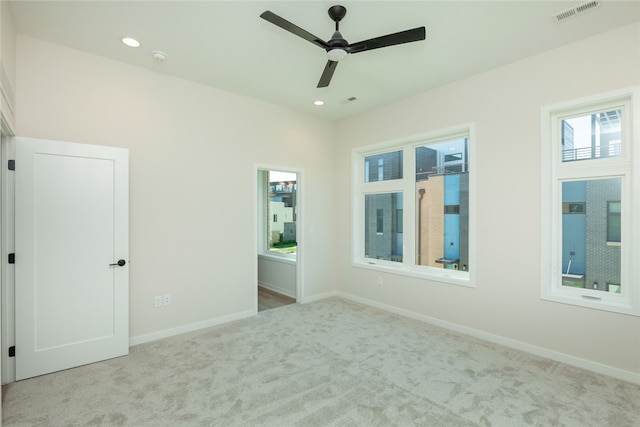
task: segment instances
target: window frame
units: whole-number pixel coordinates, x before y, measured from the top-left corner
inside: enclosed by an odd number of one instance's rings
[[[468,163],[472,165],[469,171],[469,222],[468,240],[469,264],[473,266],[476,260],[475,241],[476,194],[475,183],[475,124],[470,123],[450,128],[358,148],[352,150],[352,265],[355,267],[468,287],[475,287],[476,268],[472,267],[469,271],[451,270],[420,265],[416,265],[416,236],[417,222],[415,197],[408,197],[416,192],[415,169],[415,151],[416,147],[464,137],[469,141]],[[403,239],[403,262],[373,259],[364,257],[365,247],[364,224],[365,196],[369,194],[403,193],[402,225]],[[402,178],[369,182],[365,182],[365,157],[402,150]]]
[[[640,297],[639,268],[631,261],[639,255],[639,248],[640,228],[630,220],[640,212],[640,202],[632,197],[640,188],[640,174],[634,172],[634,166],[640,165],[639,149],[632,147],[640,142],[638,137],[639,123],[638,115],[633,107],[639,98],[640,88],[636,87],[544,107],[541,111],[541,284],[540,298],[545,300],[588,308],[640,316]],[[608,246],[621,246],[621,294],[585,288],[562,286],[562,279],[562,182],[621,178],[621,189],[620,200],[622,204],[621,227],[621,241]],[[575,162],[562,162],[562,120],[613,110],[622,110],[621,152],[619,157],[597,158]],[[587,206],[586,211],[596,208]]]

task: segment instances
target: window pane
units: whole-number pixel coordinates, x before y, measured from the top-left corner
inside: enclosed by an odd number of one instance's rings
[[[291,254],[295,254],[297,249],[296,226],[296,174],[292,173],[276,171],[269,171],[268,198],[268,208],[267,216],[270,220],[267,223],[267,233],[268,251],[273,252]]]
[[[364,168],[365,173],[364,182],[372,182],[398,179],[402,179],[403,175],[403,162],[402,151],[395,151],[376,155],[368,156],[363,159],[365,163]]]
[[[365,257],[369,258],[386,260],[398,262],[402,262],[403,246],[402,220],[403,200],[403,194],[399,192],[397,193],[369,194],[365,195]]]
[[[439,268],[469,270],[468,258],[469,206],[469,187],[468,138],[459,138],[434,144],[416,147],[416,215],[417,219],[416,264]]]
[[[562,200],[563,204],[562,223],[562,285],[604,291],[620,290],[621,262],[621,245],[608,245],[607,242],[620,241],[620,209],[621,183],[621,178],[602,179],[562,182]],[[566,212],[564,206],[579,205],[583,208],[576,212]],[[608,240],[613,237],[618,240]]]
[[[608,214],[607,219],[607,242],[621,242],[621,203],[618,201],[611,201],[607,203]]]
[[[621,123],[622,117],[621,110],[613,110],[562,120],[561,128],[562,136],[562,161],[565,162],[621,156]]]

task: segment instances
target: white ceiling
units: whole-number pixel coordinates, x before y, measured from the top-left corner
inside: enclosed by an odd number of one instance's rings
[[[329,119],[339,119],[583,38],[636,21],[640,20],[640,1],[600,0],[599,7],[557,24],[550,16],[585,1],[503,1],[300,1],[92,1],[44,1],[16,0],[10,2],[17,32],[26,35],[287,107]],[[327,60],[322,49],[258,17],[267,9],[327,41],[331,36],[335,26],[326,13],[333,4],[343,4],[348,13],[339,26],[343,36],[351,43],[420,26],[426,26],[427,40],[352,55],[340,62],[329,87],[320,89],[315,88]],[[119,40],[125,36],[136,37],[143,45],[136,49],[125,47]],[[151,53],[154,49],[165,52],[168,57],[164,62],[153,59]],[[326,104],[318,108],[312,104],[318,98]]]

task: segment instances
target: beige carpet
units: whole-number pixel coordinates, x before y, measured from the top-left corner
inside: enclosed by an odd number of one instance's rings
[[[634,385],[461,335],[342,299],[334,298],[304,305],[293,305],[266,311],[253,318],[133,347],[129,356],[10,384],[3,409],[3,426],[416,426],[640,426],[640,386]]]

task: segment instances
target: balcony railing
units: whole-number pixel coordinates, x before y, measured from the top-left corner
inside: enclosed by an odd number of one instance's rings
[[[606,146],[584,147],[565,150],[562,151],[562,162],[565,162],[594,159],[596,158],[621,157],[621,143],[617,142],[618,143],[612,143]]]
[[[428,179],[429,176],[436,175],[441,175],[461,173],[469,173],[469,163],[460,163],[453,165],[441,165],[432,167],[430,171],[416,172],[416,181],[422,181]]]

